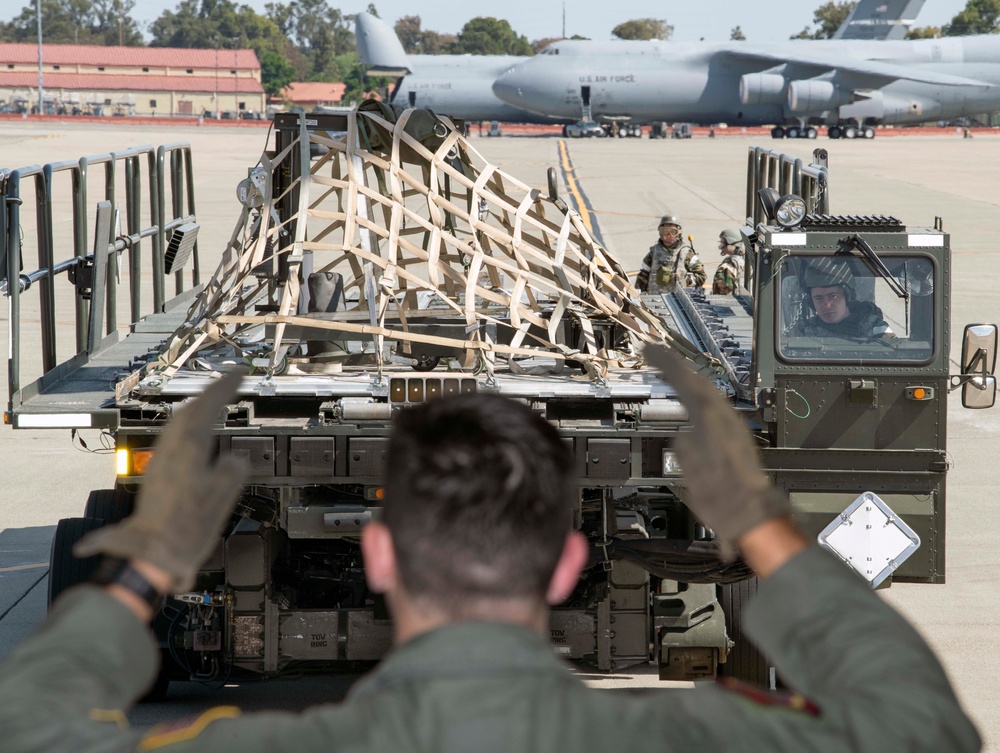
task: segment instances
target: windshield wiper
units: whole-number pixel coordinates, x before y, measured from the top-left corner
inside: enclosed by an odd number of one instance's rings
[[[899,298],[909,300],[909,292],[891,273],[886,265],[865,240],[857,234],[852,234],[840,242],[860,252],[866,265],[875,274],[882,278]]]

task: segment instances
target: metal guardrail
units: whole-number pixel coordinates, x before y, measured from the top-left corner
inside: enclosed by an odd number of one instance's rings
[[[827,151],[819,147],[813,151],[813,162],[807,165],[799,158],[762,147],[750,147],[748,161],[746,214],[750,227],[755,227],[765,220],[763,209],[757,198],[758,189],[769,187],[776,189],[781,195],[796,194],[805,200],[807,214],[829,214],[830,196],[828,172]]]
[[[157,147],[145,146],[63,162],[0,171],[0,291],[9,298],[8,406],[21,387],[21,296],[29,290],[38,289],[43,375],[57,367],[56,314],[56,283],[61,276],[74,287],[76,356],[94,351],[100,339],[99,321],[104,318],[106,335],[116,330],[118,318],[118,287],[117,261],[121,254],[128,252],[130,323],[134,323],[147,314],[163,311],[166,298],[165,254],[174,229],[195,221],[191,144],[173,143]],[[57,261],[53,229],[54,177],[69,172],[72,219],[72,257]],[[36,225],[34,237],[21,228],[22,184],[33,184]],[[153,288],[153,304],[144,311],[141,288],[144,243],[148,239]],[[103,169],[104,184],[100,202],[91,207],[87,189],[91,168]],[[32,238],[37,249],[37,269],[25,269],[23,246],[29,244]],[[191,286],[201,282],[197,243],[192,252]],[[112,213],[121,207],[122,234],[113,237]],[[175,294],[184,291],[184,271],[175,271]],[[117,195],[119,173],[124,170],[124,196]],[[148,206],[149,225],[142,226],[142,206]],[[142,173],[144,159],[148,173],[144,184]],[[170,197],[169,213],[166,194],[168,177]]]

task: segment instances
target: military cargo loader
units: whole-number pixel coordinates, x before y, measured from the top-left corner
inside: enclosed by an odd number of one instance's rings
[[[165,657],[159,691],[170,681],[327,670],[380,659],[391,643],[391,623],[381,601],[366,588],[357,540],[363,525],[379,516],[391,416],[407,406],[457,393],[492,391],[523,402],[556,424],[576,459],[580,489],[573,518],[592,544],[591,562],[571,600],[551,612],[553,650],[604,671],[655,661],[662,679],[706,679],[721,673],[767,684],[768,662],[742,637],[740,614],[756,585],[744,563],[720,563],[712,534],[686,508],[683,472],[672,450],[688,419],[669,384],[642,362],[645,344],[666,343],[711,375],[755,433],[766,469],[791,499],[801,526],[877,587],[896,581],[941,583],[945,576],[946,401],[960,387],[967,407],[992,406],[997,332],[991,324],[967,327],[958,372],[950,373],[950,239],[939,226],[912,228],[891,217],[833,216],[824,154],[809,164],[759,148],[749,151],[745,241],[748,263],[742,291],[726,297],[688,288],[657,296],[642,295],[557,192],[553,171],[544,190],[528,186],[483,160],[450,121],[431,112],[368,106],[349,115],[277,115],[273,143],[236,189],[241,215],[214,276],[200,280],[190,149],[178,144],[97,158],[109,173],[108,190],[94,211],[74,179],[74,256],[58,262],[51,240],[52,174],[88,170],[90,160],[0,172],[6,209],[0,214],[0,268],[12,312],[7,423],[16,428],[99,429],[116,452],[115,487],[91,492],[81,517],[60,521],[51,549],[50,598],[87,577],[94,564],[72,558],[71,547],[85,532],[128,516],[159,431],[174,409],[225,370],[247,369],[238,400],[218,420],[218,449],[244,457],[251,475],[230,524],[191,592],[170,597],[154,624]],[[23,380],[21,309],[37,304],[41,326],[41,375]],[[55,310],[68,299],[76,312],[76,355],[60,364],[56,356]],[[22,184],[36,182],[38,233],[21,241]],[[126,334],[116,330],[118,280],[127,278],[132,326]],[[113,230],[116,199],[123,204],[127,228]],[[836,321],[827,309],[840,302],[851,315]],[[141,282],[146,264],[151,268],[152,302]],[[124,197],[114,195],[120,169],[126,170]],[[165,295],[167,276],[175,276],[175,297]]]

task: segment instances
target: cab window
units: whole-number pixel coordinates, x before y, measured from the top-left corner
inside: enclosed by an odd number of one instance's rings
[[[784,360],[827,361],[896,361],[925,362],[934,355],[935,268],[932,259],[923,256],[881,257],[890,273],[887,278],[858,256],[832,255],[789,256],[784,259],[779,274],[777,333],[778,353]]]

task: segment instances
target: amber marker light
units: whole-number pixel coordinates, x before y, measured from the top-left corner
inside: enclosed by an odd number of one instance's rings
[[[385,492],[384,488],[377,488],[375,492],[375,498],[379,500],[383,500],[385,496]]]
[[[138,449],[132,451],[132,475],[144,475],[149,463],[152,458],[154,453],[152,449]]]
[[[116,472],[118,476],[125,476],[129,475],[129,451],[126,449],[116,449]]]
[[[918,400],[923,400],[926,396],[926,391],[922,388],[915,388],[913,394],[914,398]]]

